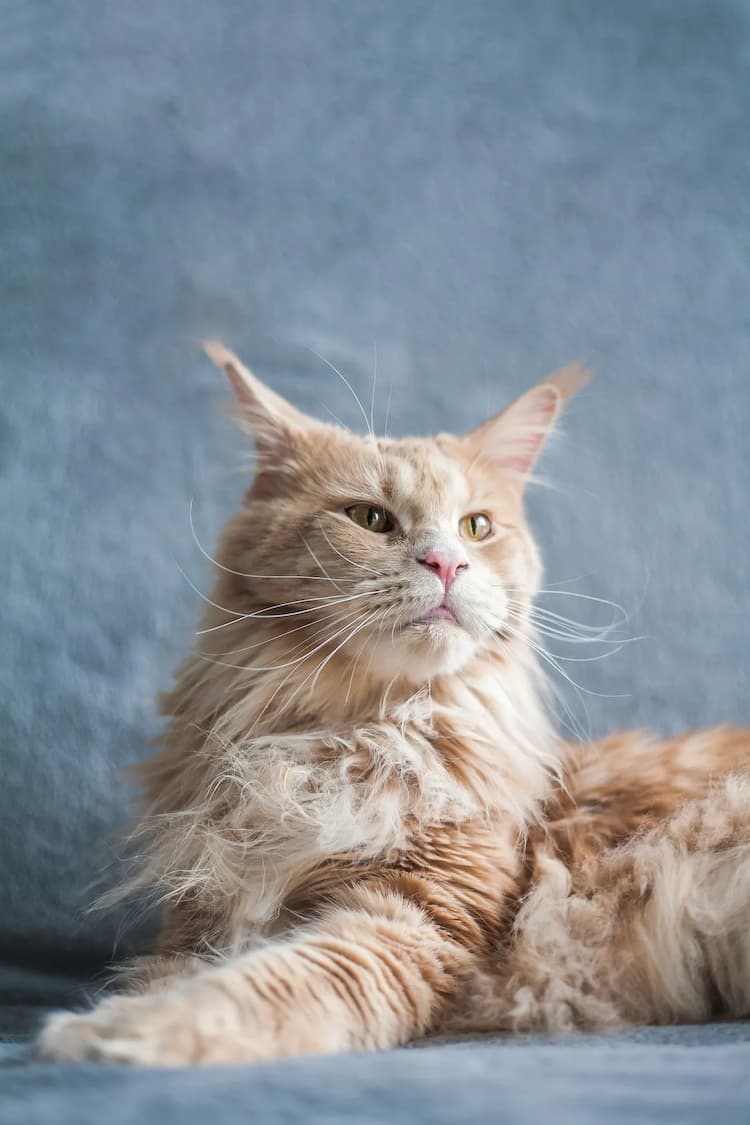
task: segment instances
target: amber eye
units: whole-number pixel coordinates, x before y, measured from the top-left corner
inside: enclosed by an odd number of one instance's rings
[[[461,519],[459,523],[459,530],[462,537],[470,540],[479,541],[485,539],[490,533],[492,529],[491,521],[488,516],[482,513],[475,513],[466,516]]]
[[[394,526],[393,521],[388,512],[381,508],[372,505],[362,504],[357,504],[346,509],[347,514],[352,521],[367,530],[378,533],[389,532]]]

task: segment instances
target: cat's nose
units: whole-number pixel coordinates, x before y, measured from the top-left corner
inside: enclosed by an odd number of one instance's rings
[[[458,549],[453,550],[442,549],[438,550],[430,550],[418,559],[420,563],[433,571],[443,584],[446,593],[457,577],[459,573],[467,569],[469,565],[468,558]]]

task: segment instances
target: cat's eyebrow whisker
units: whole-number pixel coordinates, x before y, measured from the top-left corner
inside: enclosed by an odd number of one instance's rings
[[[389,389],[387,401],[386,410],[384,429],[384,435],[387,439],[390,419],[391,406],[393,387],[393,382],[392,378],[389,384]]]
[[[313,348],[308,349],[314,355],[341,379],[352,395],[363,417],[370,436],[375,441],[375,436],[366,412],[362,403],[350,382],[331,361]]]
[[[375,396],[377,382],[378,366],[377,346],[376,339],[373,337],[373,374],[371,395],[370,416],[370,423],[369,428],[374,439],[374,418]]]
[[[331,579],[313,575],[283,574],[253,574],[239,571],[226,566],[213,557],[205,548],[200,541],[195,530],[193,514],[194,494],[189,503],[189,519],[192,536],[201,554],[211,563],[222,571],[241,577],[257,580],[273,579],[294,581],[298,580],[305,581],[334,581]]]

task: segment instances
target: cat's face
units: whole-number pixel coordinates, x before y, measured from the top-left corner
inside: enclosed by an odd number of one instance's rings
[[[566,395],[580,383],[582,374],[570,370],[535,388],[497,418],[465,437],[442,435],[433,439],[367,439],[308,419],[260,384],[231,354],[214,346],[211,355],[229,374],[258,449],[259,468],[244,505],[224,539],[222,563],[244,577],[250,603],[279,618],[280,631],[304,625],[321,658],[337,647],[378,677],[405,676],[417,683],[459,668],[479,650],[496,648],[520,629],[541,575],[539,558],[523,514],[522,485]]]

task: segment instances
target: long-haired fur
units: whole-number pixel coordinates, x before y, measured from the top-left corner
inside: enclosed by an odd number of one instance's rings
[[[219,344],[207,349],[235,386],[240,422],[253,433],[259,463],[251,489],[222,536],[198,643],[160,703],[168,721],[158,753],[141,768],[145,807],[136,831],[140,864],[116,896],[155,887],[165,903],[164,928],[154,953],[137,962],[127,989],[86,1014],[54,1016],[43,1030],[38,1050],[50,1058],[90,1057],[159,1064],[257,1059],[307,1052],[388,1047],[431,1031],[460,1028],[563,1030],[747,1014],[750,1009],[750,781],[743,773],[750,746],[748,733],[722,728],[660,743],[639,732],[613,736],[594,746],[563,744],[549,719],[536,635],[540,560],[523,513],[523,486],[564,402],[586,381],[577,367],[556,373],[468,436],[402,440],[362,438],[305,417],[259,381]]]

